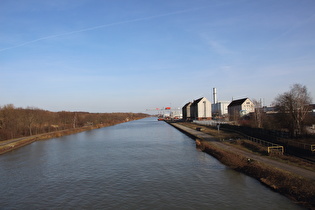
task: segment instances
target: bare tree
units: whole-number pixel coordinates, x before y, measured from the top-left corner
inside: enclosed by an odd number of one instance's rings
[[[63,112],[52,112],[33,107],[21,108],[16,108],[13,104],[9,104],[4,106],[0,106],[0,141],[15,138],[48,132],[50,132],[52,127],[56,130],[75,128],[82,127],[86,125],[97,125],[102,124],[102,126],[111,125],[118,123],[124,122],[127,118],[131,120],[143,118],[148,115],[140,113],[135,114],[131,113],[99,113],[77,112],[61,111]]]
[[[253,102],[255,106],[255,112],[254,114],[256,127],[261,128],[262,128],[262,116],[263,112],[262,108],[263,109],[261,100],[259,101],[255,99],[252,99]]]
[[[25,112],[25,119],[24,119],[28,129],[30,137],[32,135],[33,135],[34,124],[36,124],[36,112],[35,108],[29,107],[28,107],[24,110]]]
[[[13,104],[9,104],[2,107],[1,106],[0,113],[0,137],[1,141],[3,139],[13,138],[17,137],[18,127],[18,118],[17,120],[18,115],[16,109]]]
[[[279,95],[275,98],[274,105],[278,108],[281,120],[287,129],[288,129],[292,136],[296,136],[297,134],[301,134],[303,130],[303,125],[305,118],[307,114],[310,110],[310,105],[312,101],[310,94],[307,90],[306,86],[302,86],[301,84],[295,84],[291,86],[290,91],[284,93]]]

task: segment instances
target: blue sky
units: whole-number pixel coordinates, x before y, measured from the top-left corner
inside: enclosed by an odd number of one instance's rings
[[[270,105],[277,95],[289,90],[294,83],[305,85],[315,100],[315,1],[311,0],[150,0],[57,0],[53,1],[31,0],[0,0],[0,105],[13,104],[18,107],[30,106],[53,111],[124,112],[144,112],[148,108],[181,107],[186,103],[203,96],[212,101],[212,88],[217,87],[218,100],[225,101],[246,97],[258,100],[263,98],[265,105]]]

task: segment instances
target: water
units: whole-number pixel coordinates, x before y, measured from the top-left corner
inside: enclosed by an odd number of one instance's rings
[[[257,209],[302,209],[288,199],[270,190],[254,179],[229,169],[207,154],[196,150],[194,141],[174,128],[163,122],[158,122],[155,117],[144,119],[45,141],[40,141],[4,155],[0,156],[0,175],[1,179],[0,204],[0,209]]]

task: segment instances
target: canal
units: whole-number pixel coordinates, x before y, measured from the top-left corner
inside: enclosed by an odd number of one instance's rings
[[[272,191],[255,180],[251,178],[228,168],[212,157],[196,149],[194,141],[165,122],[160,122],[155,118],[148,118],[139,120],[44,141],[39,141],[17,150],[0,156],[0,175],[1,179],[0,204],[0,209],[223,209],[302,209],[287,198]]]

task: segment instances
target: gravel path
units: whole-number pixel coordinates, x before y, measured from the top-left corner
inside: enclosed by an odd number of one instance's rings
[[[261,156],[251,153],[223,143],[218,141],[212,136],[201,131],[199,131],[189,128],[185,126],[174,123],[172,123],[173,126],[197,138],[205,140],[210,141],[217,146],[235,153],[240,154],[248,158],[252,159],[256,161],[259,161],[267,165],[281,169],[297,175],[300,176],[310,179],[315,180],[315,172],[306,169],[291,165],[287,164]]]

